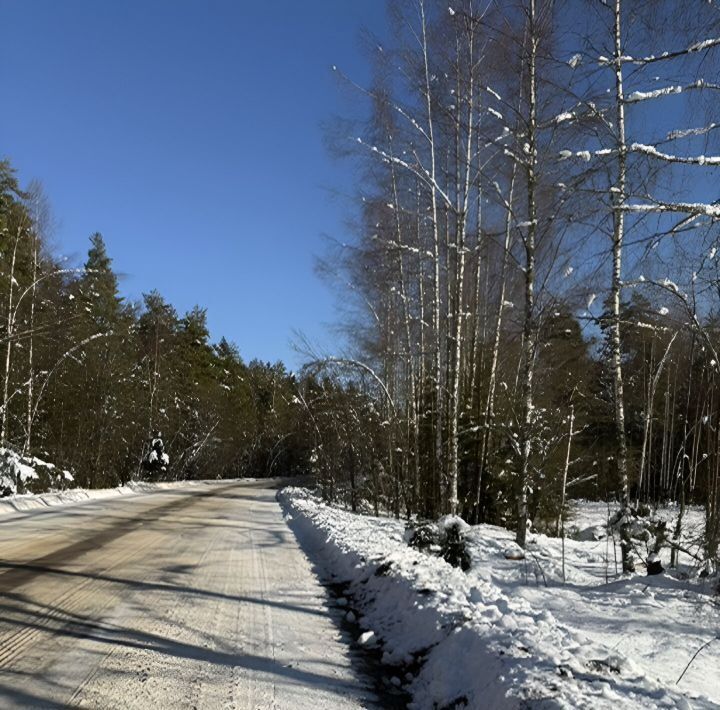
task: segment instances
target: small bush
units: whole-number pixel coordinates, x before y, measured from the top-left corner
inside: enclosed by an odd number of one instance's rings
[[[443,559],[453,566],[464,571],[470,570],[471,562],[470,556],[466,542],[466,534],[469,529],[469,525],[461,518],[457,516],[446,516],[439,521],[441,532],[440,546]]]
[[[430,520],[421,520],[410,524],[406,529],[405,538],[409,546],[424,552],[440,552],[440,544],[441,532],[437,523]]]
[[[462,519],[456,516],[447,516],[436,522],[428,520],[418,521],[410,525],[406,530],[405,539],[410,546],[421,551],[439,556],[452,565],[465,571],[471,567],[471,561],[465,539],[466,532],[470,528]]]

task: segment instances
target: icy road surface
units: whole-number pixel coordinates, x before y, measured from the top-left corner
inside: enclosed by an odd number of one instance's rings
[[[126,708],[299,709],[374,707],[369,682],[358,679],[351,666],[350,653],[328,612],[326,596],[281,515],[274,491],[249,483],[191,485],[161,493],[123,497],[27,514],[0,517],[0,708],[57,707]]]

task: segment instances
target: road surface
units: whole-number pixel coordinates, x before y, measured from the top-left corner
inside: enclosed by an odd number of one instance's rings
[[[360,679],[352,667],[350,652],[328,610],[326,594],[283,519],[273,490],[238,482],[200,485],[145,495],[120,497],[34,513],[0,516],[0,708],[75,707],[161,710],[167,708],[334,710],[375,706],[369,681]]]

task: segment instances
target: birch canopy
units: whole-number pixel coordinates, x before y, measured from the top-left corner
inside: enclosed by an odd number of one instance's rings
[[[354,384],[368,392],[382,424],[371,473],[351,484],[379,508],[431,517],[446,513],[514,526],[521,546],[529,528],[558,523],[568,480],[580,495],[616,500],[626,571],[634,564],[628,530],[637,503],[667,496],[705,503],[708,513],[708,550],[716,550],[719,459],[709,426],[717,417],[716,404],[717,220],[720,216],[717,90],[720,20],[713,2],[684,9],[672,2],[564,2],[520,0],[502,4],[465,0],[450,5],[426,0],[389,2],[392,42],[367,42],[374,78],[364,87],[345,77],[366,112],[333,138],[359,167],[357,229],[351,247],[327,256],[353,289],[345,295],[348,359],[366,364],[373,377],[359,373]],[[701,424],[678,430],[679,416]],[[572,412],[572,458],[566,442]],[[689,401],[678,395],[690,387]]]

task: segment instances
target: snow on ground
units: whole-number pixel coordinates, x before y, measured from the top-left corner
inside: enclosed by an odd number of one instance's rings
[[[85,501],[111,498],[118,496],[148,493],[193,485],[201,485],[211,483],[217,483],[217,481],[204,481],[190,482],[186,481],[170,482],[152,482],[132,481],[125,485],[109,489],[89,489],[75,488],[62,491],[39,494],[12,495],[0,499],[0,516],[12,513],[39,510],[51,507],[79,503]]]
[[[617,510],[617,505],[612,503],[610,508],[607,503],[601,502],[580,500],[573,501],[570,511],[569,520],[566,526],[567,537],[605,539],[607,519]],[[688,506],[684,512],[682,524],[682,542],[684,547],[695,554],[701,552],[700,544],[704,530],[704,509],[699,506]],[[672,504],[653,511],[653,517],[668,522],[668,530],[672,532],[679,513],[679,506]],[[693,560],[686,555],[681,553],[680,560],[683,571],[687,573],[692,573]],[[663,553],[663,559],[666,563],[669,559],[669,553]],[[619,541],[616,541],[618,555],[620,550]],[[610,545],[610,554],[614,554]]]
[[[292,528],[313,549],[323,544],[323,560],[315,560],[330,578],[349,583],[349,593],[367,644],[381,643],[384,663],[398,665],[397,675],[413,698],[413,708],[456,707],[535,708],[720,708],[720,640],[701,651],[679,684],[675,683],[696,651],[720,632],[720,603],[698,579],[683,580],[669,575],[616,579],[612,540],[566,541],[566,585],[562,581],[561,540],[539,535],[531,535],[526,560],[506,560],[506,552],[515,545],[510,531],[482,524],[468,531],[472,566],[466,574],[438,558],[412,549],[404,542],[404,523],[391,519],[360,516],[326,505],[305,489],[289,488],[278,494]],[[585,528],[604,524],[608,508],[581,506],[576,523]],[[403,676],[407,667],[414,669],[414,675]]]
[[[562,540],[541,535],[530,535],[527,560],[519,564],[503,558],[503,551],[513,544],[513,534],[504,529],[491,526],[477,526],[469,534],[473,564],[470,577],[485,579],[505,592],[528,602],[532,607],[546,609],[564,627],[578,630],[590,640],[630,659],[644,673],[679,691],[701,693],[720,707],[720,637],[701,652],[677,685],[678,680],[695,652],[712,639],[720,636],[720,596],[714,595],[717,579],[710,581],[696,575],[700,571],[689,556],[681,554],[678,573],[647,577],[643,574],[624,579],[615,572],[620,565],[619,541],[610,539],[565,540],[566,584],[562,583]],[[575,505],[574,523],[581,533],[591,530],[598,536],[604,533],[607,505],[583,502]],[[687,512],[683,543],[694,552],[698,534],[702,532],[703,511],[694,507]],[[677,515],[677,508],[659,510],[659,516],[673,523]],[[660,555],[666,568],[669,563],[669,552]]]

